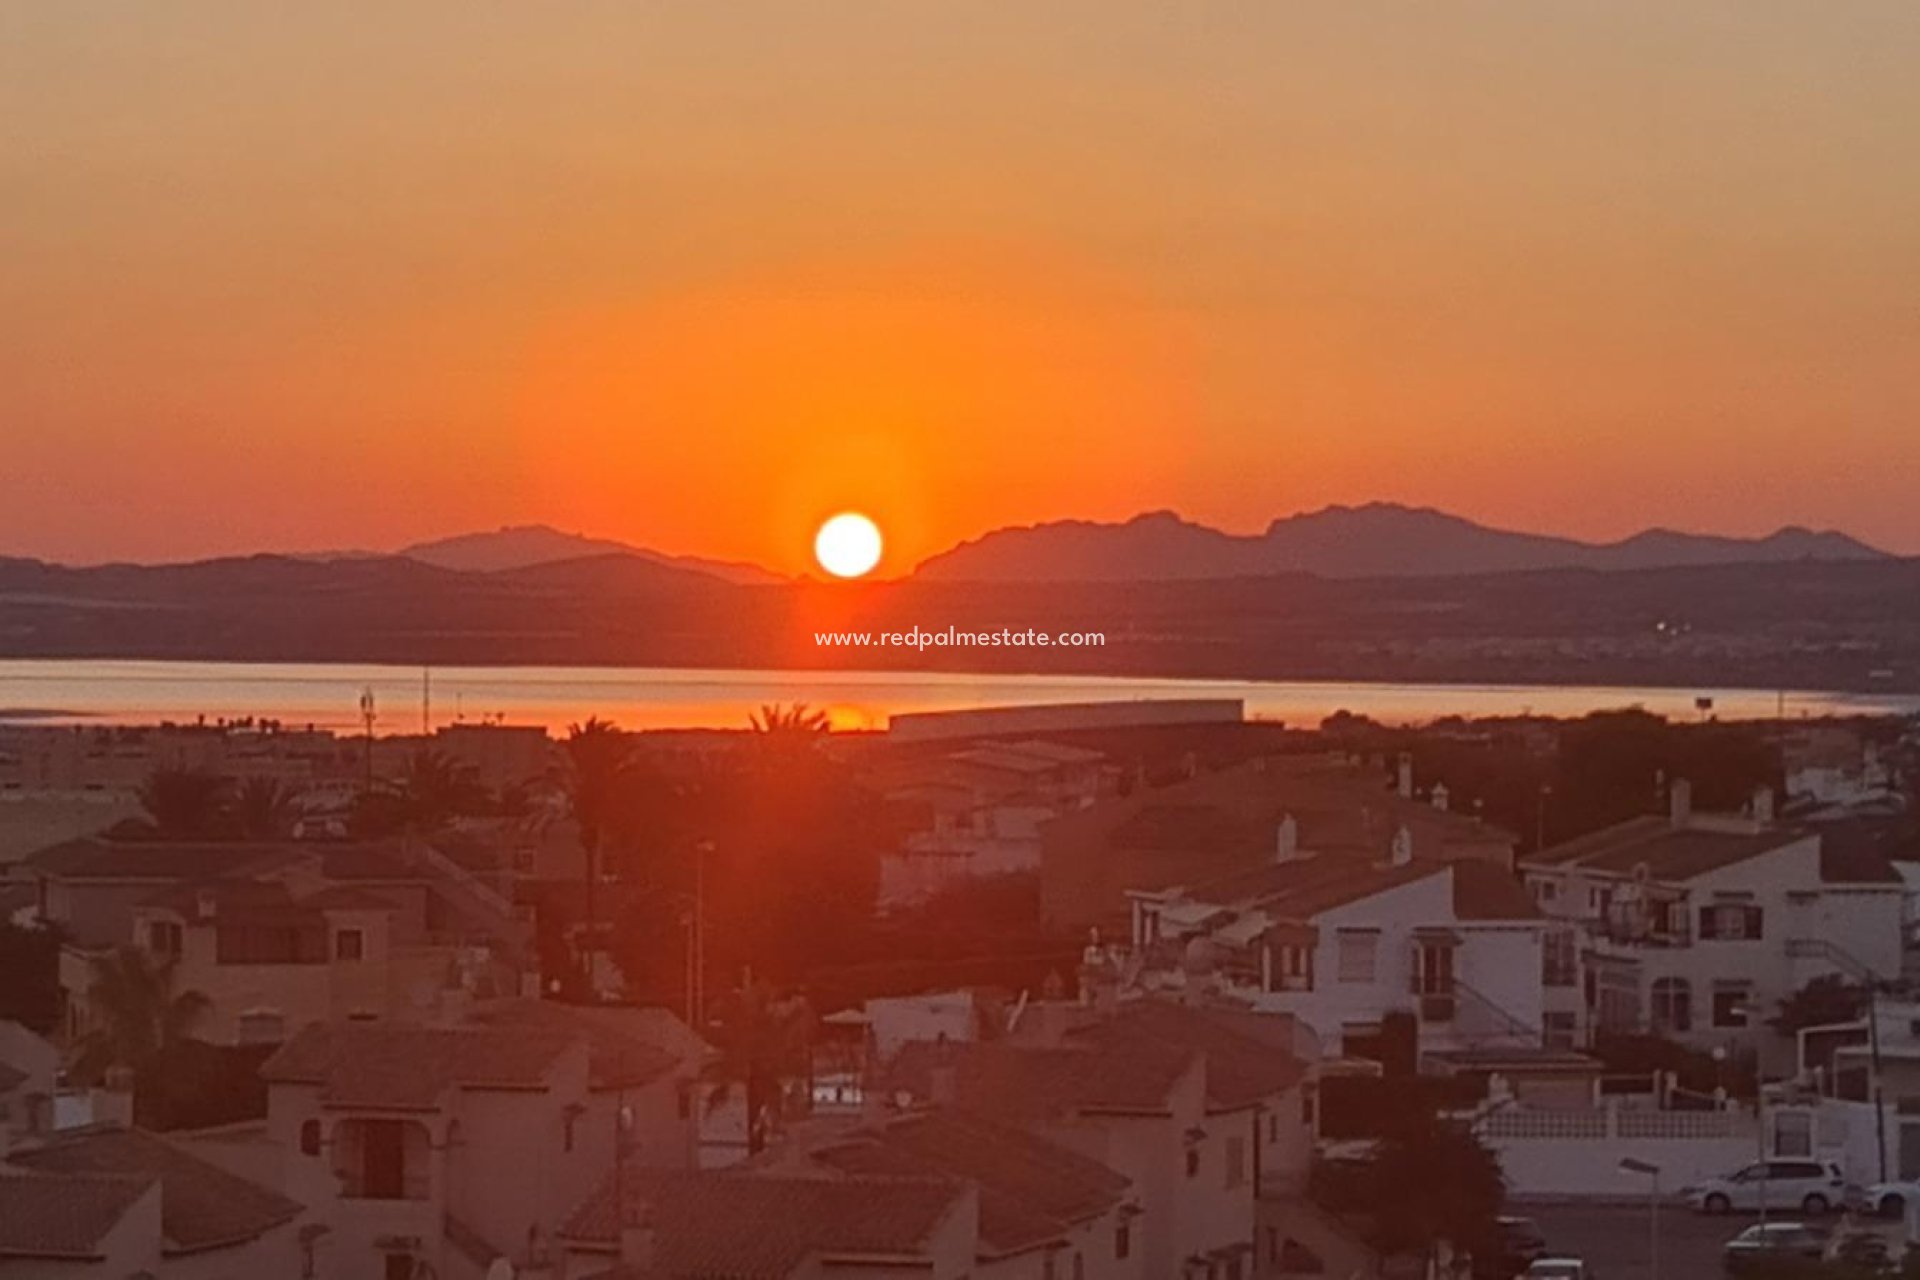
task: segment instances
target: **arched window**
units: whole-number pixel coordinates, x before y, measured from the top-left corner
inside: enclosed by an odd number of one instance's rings
[[[1691,1028],[1691,994],[1689,982],[1685,978],[1670,977],[1654,980],[1651,990],[1651,1016],[1652,1030],[1657,1033],[1674,1032],[1688,1032]]]
[[[299,1147],[302,1154],[310,1157],[319,1155],[322,1141],[320,1120],[308,1119],[301,1124],[299,1135]]]

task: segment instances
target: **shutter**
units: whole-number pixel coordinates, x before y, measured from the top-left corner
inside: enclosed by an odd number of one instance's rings
[[[1718,937],[1717,919],[1713,906],[1704,906],[1699,909],[1699,938],[1704,939],[1713,939]]]
[[[1760,940],[1763,935],[1764,911],[1762,907],[1756,905],[1745,908],[1746,918],[1746,938],[1753,940]]]

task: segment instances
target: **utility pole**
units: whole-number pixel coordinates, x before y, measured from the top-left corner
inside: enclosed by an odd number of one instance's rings
[[[422,673],[422,732],[423,736],[431,734],[431,681],[430,666],[423,666]]]
[[[370,792],[373,786],[374,777],[373,756],[374,730],[376,715],[375,697],[370,685],[362,690],[359,701],[359,707],[364,729],[364,787]]]

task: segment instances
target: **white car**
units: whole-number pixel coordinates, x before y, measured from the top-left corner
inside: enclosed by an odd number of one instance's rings
[[[1849,1199],[1849,1189],[1839,1166],[1825,1161],[1776,1159],[1755,1163],[1727,1176],[1707,1180],[1681,1189],[1681,1196],[1696,1210],[1710,1214],[1762,1210],[1796,1211],[1815,1217],[1840,1209]]]
[[[1920,1184],[1912,1181],[1890,1181],[1871,1185],[1866,1188],[1860,1199],[1860,1208],[1865,1212],[1888,1218],[1898,1218],[1904,1215],[1909,1205],[1920,1204]]]
[[[1521,1276],[1518,1280],[1595,1280],[1594,1273],[1582,1259],[1574,1257],[1550,1256],[1536,1259]]]

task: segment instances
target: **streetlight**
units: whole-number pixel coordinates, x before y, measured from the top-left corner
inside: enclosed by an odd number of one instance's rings
[[[1646,1176],[1650,1179],[1649,1206],[1649,1271],[1651,1280],[1660,1280],[1659,1227],[1658,1213],[1660,1198],[1659,1185],[1660,1165],[1628,1157],[1619,1161],[1619,1170],[1626,1174]]]

